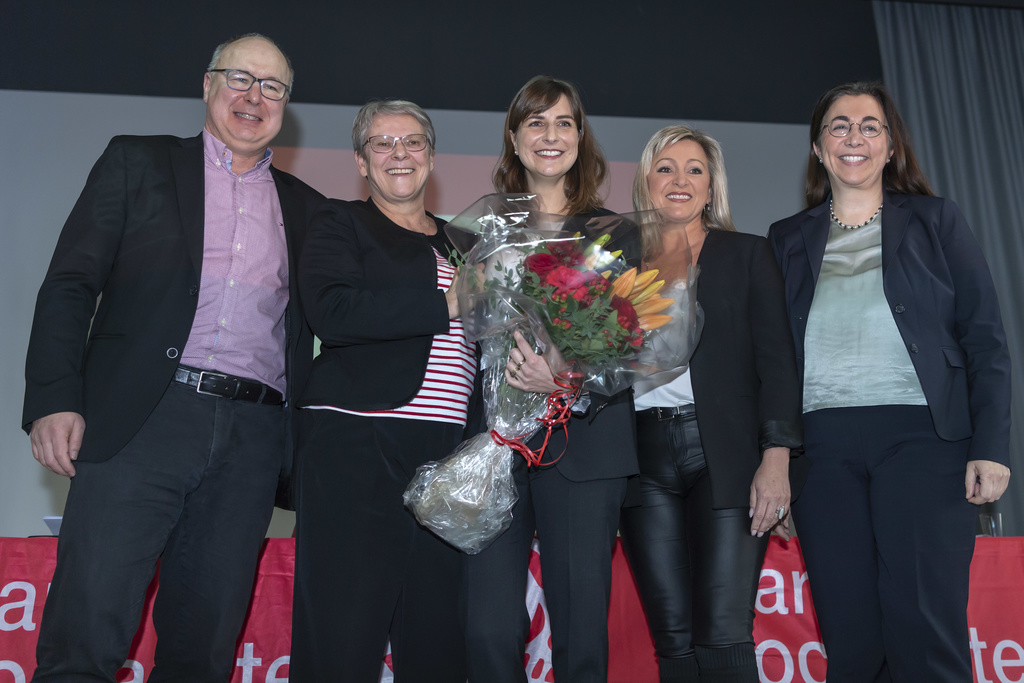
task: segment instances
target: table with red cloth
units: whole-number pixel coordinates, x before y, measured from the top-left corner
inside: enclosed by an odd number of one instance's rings
[[[767,683],[824,682],[825,661],[797,539],[787,543],[772,537],[762,572],[756,605],[755,636],[761,681]],[[971,598],[968,610],[969,634],[976,683],[1024,683],[1024,538],[978,538],[971,570]],[[56,538],[0,538],[0,683],[23,683],[29,679],[35,663],[34,650],[43,604],[54,567]],[[237,651],[232,683],[286,683],[288,676],[294,543],[292,539],[269,539],[263,549],[251,607]],[[615,550],[613,573],[613,590],[609,620],[610,647],[609,682],[616,683],[657,682],[657,671],[653,648],[631,574],[619,547]],[[527,607],[533,617],[525,667],[530,681],[552,681],[547,616],[543,601],[538,547],[531,562]],[[152,599],[157,586],[154,580],[140,628],[118,682],[141,683],[151,668],[156,637],[151,620]],[[391,681],[386,656],[381,681]]]

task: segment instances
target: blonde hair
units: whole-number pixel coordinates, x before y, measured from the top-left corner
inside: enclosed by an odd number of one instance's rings
[[[728,188],[722,149],[716,140],[704,132],[681,124],[664,127],[651,137],[644,149],[634,178],[632,194],[634,209],[638,211],[648,211],[656,208],[649,190],[647,178],[656,157],[666,148],[681,141],[692,140],[700,145],[708,160],[708,171],[710,178],[709,190],[710,200],[702,214],[703,225],[710,230],[737,231],[732,220],[728,197]],[[661,240],[659,226],[655,223],[642,221],[641,232],[645,257],[652,257],[660,251]]]

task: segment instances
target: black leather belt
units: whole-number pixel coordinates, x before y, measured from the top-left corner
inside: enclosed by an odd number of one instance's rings
[[[236,400],[268,405],[280,405],[284,402],[281,392],[259,382],[238,377],[210,371],[205,371],[185,366],[179,365],[175,371],[174,381],[195,388],[197,393],[211,395]]]
[[[646,418],[662,420],[670,419],[680,417],[694,416],[696,411],[694,404],[686,404],[688,405],[669,407],[654,407],[639,411],[637,411],[637,416]]]

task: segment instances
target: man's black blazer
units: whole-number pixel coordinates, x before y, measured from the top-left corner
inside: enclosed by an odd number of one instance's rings
[[[782,278],[765,238],[739,232],[710,230],[698,257],[697,297],[706,318],[700,340],[689,364],[699,431],[712,487],[712,503],[715,508],[742,507],[749,504],[750,486],[766,446],[787,446],[793,450],[790,464],[791,496],[795,499],[803,482],[805,459],[798,456],[802,440],[800,395],[793,344],[787,324]]]
[[[995,289],[984,257],[956,203],[938,197],[884,194],[882,214],[882,271],[884,293],[921,384],[938,437],[950,441],[971,438],[969,460],[990,460],[1009,466],[1010,386],[1010,362]],[[801,376],[803,372],[804,340],[807,319],[826,246],[830,222],[828,201],[772,225],[768,235],[785,280],[786,300]]]
[[[56,412],[70,411],[82,414],[87,424],[79,459],[88,462],[108,460],[128,442],[146,420],[169,385],[190,332],[197,306],[204,238],[204,178],[202,135],[193,138],[120,136],[113,138],[91,172],[85,187],[64,226],[38,297],[27,357],[23,426],[28,432],[34,420]],[[312,360],[312,336],[302,314],[295,275],[297,259],[311,215],[324,197],[292,175],[272,169],[284,219],[288,246],[290,299],[287,311],[287,397],[289,401],[305,384]]]

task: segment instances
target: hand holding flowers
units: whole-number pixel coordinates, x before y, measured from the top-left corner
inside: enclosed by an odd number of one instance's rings
[[[696,345],[701,323],[696,300],[696,268],[683,269],[689,276],[673,284],[658,279],[658,270],[639,272],[626,261],[640,262],[640,224],[646,230],[662,219],[646,215],[605,215],[586,221],[537,213],[528,196],[488,195],[454,219],[446,230],[465,258],[459,292],[460,309],[468,340],[479,342],[482,352],[483,394],[489,431],[468,440],[446,459],[421,466],[405,494],[405,503],[420,522],[451,544],[472,555],[480,551],[507,528],[517,496],[511,476],[512,448],[520,451],[533,464],[541,464],[540,455],[525,447],[526,441],[543,422],[547,428],[568,419],[569,406],[583,388],[606,395],[617,393],[644,375],[685,364]]]
[[[549,394],[564,388],[555,382],[554,376],[547,362],[542,355],[534,353],[529,343],[521,332],[517,330],[512,334],[516,345],[511,349],[505,371],[505,378],[509,385],[524,392],[541,393]]]

